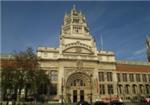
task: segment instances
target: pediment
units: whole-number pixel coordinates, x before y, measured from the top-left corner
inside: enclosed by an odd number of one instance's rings
[[[93,54],[93,52],[90,46],[87,45],[79,42],[74,42],[76,43],[71,43],[66,45],[64,51],[63,49],[63,53],[73,53],[86,54]]]
[[[71,47],[73,48],[69,48],[65,50],[64,49],[64,53],[77,53],[88,54],[92,54],[92,52],[84,48],[80,47]]]

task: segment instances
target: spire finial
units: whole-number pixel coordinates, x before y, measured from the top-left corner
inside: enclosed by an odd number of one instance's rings
[[[73,8],[73,10],[76,10],[76,5],[74,3]]]

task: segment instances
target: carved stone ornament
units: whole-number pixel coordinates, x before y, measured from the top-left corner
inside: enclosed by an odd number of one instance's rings
[[[76,50],[77,53],[81,53],[81,48],[79,47],[77,47]]]
[[[83,62],[79,60],[79,62],[78,60],[76,66],[77,64],[77,70],[82,70],[83,66]]]

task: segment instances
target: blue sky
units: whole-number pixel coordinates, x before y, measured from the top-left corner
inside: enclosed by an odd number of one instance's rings
[[[74,2],[68,1],[55,2],[49,1],[43,1],[45,2],[39,1],[9,1],[5,2],[1,2],[1,23],[2,21],[1,28],[1,53],[11,53],[15,51],[21,51],[30,46],[36,50],[37,46],[41,46],[58,47],[59,43],[59,36],[61,24],[62,24],[65,12],[70,12],[73,4],[75,4],[78,10],[81,10],[85,14],[90,30],[90,31],[95,38],[97,42],[97,48],[100,49],[100,37],[102,34],[103,40],[103,49],[106,50],[114,51],[117,59],[124,60],[139,60],[146,61],[146,45],[145,43],[146,37],[150,32],[150,2],[148,1],[143,2],[141,1],[136,2],[126,1],[85,1],[72,1]]]

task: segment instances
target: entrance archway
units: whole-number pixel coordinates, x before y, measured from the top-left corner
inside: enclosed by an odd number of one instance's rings
[[[90,80],[90,76],[85,73],[81,72],[77,72],[72,74],[68,77],[66,85],[66,93],[68,102],[76,102],[86,100],[88,100],[88,95],[90,92],[90,87],[91,85]]]

